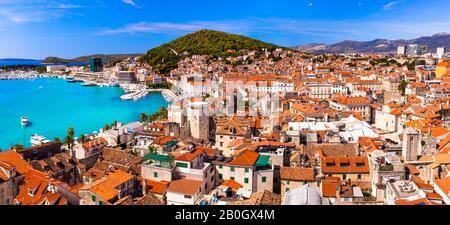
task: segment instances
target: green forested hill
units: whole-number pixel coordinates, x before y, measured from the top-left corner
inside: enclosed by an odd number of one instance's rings
[[[158,69],[160,73],[165,74],[176,68],[178,62],[188,56],[201,54],[204,55],[211,55],[216,57],[237,56],[242,54],[241,50],[255,50],[260,51],[264,48],[269,50],[273,50],[279,47],[275,45],[267,43],[254,39],[239,35],[230,34],[222,32],[210,30],[200,30],[200,31],[186,35],[175,40],[148,51],[145,55],[141,57],[141,61],[148,63],[156,69]],[[229,50],[234,50],[234,52],[230,52]]]

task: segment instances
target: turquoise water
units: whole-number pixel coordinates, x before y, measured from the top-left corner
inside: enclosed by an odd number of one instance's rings
[[[51,139],[58,137],[62,139],[66,135],[67,127],[74,127],[77,138],[80,134],[87,134],[98,130],[106,124],[110,124],[115,121],[126,123],[139,120],[139,114],[143,112],[153,113],[161,107],[167,107],[167,103],[160,94],[152,94],[138,101],[123,101],[119,98],[123,93],[122,88],[100,87],[83,87],[78,83],[67,83],[64,79],[48,78],[32,80],[8,80],[0,81],[0,149],[6,150],[13,144],[19,143],[29,147],[29,139],[32,134],[37,133]],[[32,124],[25,128],[21,127],[20,117],[24,115],[28,117]]]

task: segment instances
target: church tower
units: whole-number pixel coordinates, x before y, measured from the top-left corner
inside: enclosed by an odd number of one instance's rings
[[[414,130],[414,129],[410,128],[406,128],[403,132],[403,138],[402,155],[405,162],[413,161],[417,161],[417,156],[418,158],[419,151],[421,148],[421,144],[419,141],[419,133]]]

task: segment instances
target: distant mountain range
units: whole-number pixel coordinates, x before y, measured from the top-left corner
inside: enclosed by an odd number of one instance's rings
[[[304,52],[320,54],[321,53],[351,53],[355,52],[360,53],[381,53],[396,52],[397,46],[402,45],[416,44],[421,45],[428,45],[428,52],[435,52],[438,47],[447,47],[447,49],[450,49],[450,33],[439,33],[432,36],[426,36],[415,39],[409,40],[397,40],[377,39],[370,41],[365,42],[357,41],[345,41],[338,43],[329,45],[325,44],[314,43],[306,45],[302,45],[293,47],[293,49]]]
[[[108,66],[112,66],[113,64],[124,60],[130,57],[142,56],[141,55],[143,54],[96,54],[94,55],[82,56],[72,59],[66,59],[55,57],[48,57],[42,61],[42,63],[55,64],[68,63],[85,62],[89,62],[90,58],[94,57],[98,57],[102,58],[103,64]]]

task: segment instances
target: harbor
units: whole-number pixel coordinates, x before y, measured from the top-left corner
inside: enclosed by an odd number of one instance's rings
[[[9,148],[12,144],[22,144],[26,147],[30,147],[30,136],[34,134],[45,135],[46,139],[53,140],[56,136],[63,140],[66,135],[67,128],[74,127],[77,134],[87,134],[105,125],[117,121],[125,123],[139,120],[139,114],[143,112],[150,114],[156,112],[159,108],[169,106],[161,94],[148,95],[138,101],[124,101],[119,98],[123,93],[122,88],[90,87],[84,87],[79,84],[72,84],[63,79],[43,78],[32,80],[10,80],[0,81],[0,88],[4,91],[0,92],[0,102],[6,107],[0,111],[0,122],[4,128],[0,130],[0,149],[4,150]],[[28,121],[27,126],[21,126],[21,116],[26,116]]]

